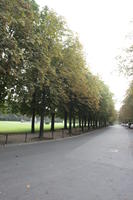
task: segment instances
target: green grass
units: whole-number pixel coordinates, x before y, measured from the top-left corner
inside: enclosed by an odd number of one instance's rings
[[[0,121],[0,134],[5,133],[21,133],[30,132],[31,130],[31,123],[29,122],[21,122],[5,121]],[[63,123],[55,123],[55,129],[59,129],[63,128]],[[44,129],[46,130],[50,130],[50,124],[44,124]],[[41,124],[37,123],[36,124],[35,126],[36,132],[39,131],[39,125]]]

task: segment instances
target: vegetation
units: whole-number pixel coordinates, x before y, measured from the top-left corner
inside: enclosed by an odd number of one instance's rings
[[[120,121],[125,123],[129,122],[133,122],[133,81],[132,81],[126,93],[125,100],[124,98],[123,104],[120,110],[119,117]]]
[[[7,133],[30,133],[31,129],[30,122],[23,122],[7,121],[0,121],[0,134]],[[63,128],[63,123],[55,123],[55,129],[59,129]],[[50,124],[45,124],[44,126],[46,131],[49,131],[51,127],[50,128]],[[39,130],[39,123],[35,123],[35,131],[38,132]]]
[[[71,134],[72,123],[75,128],[75,121],[79,120],[79,125],[82,129],[86,126],[103,126],[115,119],[114,103],[112,99],[112,95],[107,87],[98,77],[93,75],[89,70],[87,66],[82,47],[77,36],[71,32],[63,18],[59,16],[52,10],[46,7],[40,11],[34,0],[11,0],[1,0],[0,3],[0,108],[1,112],[4,108],[6,112],[18,113],[32,117],[31,133],[35,133],[35,116],[40,116],[40,125],[39,138],[43,137],[44,127],[44,117],[47,116],[51,117],[51,131],[55,129],[54,125],[55,117],[58,116],[64,119],[64,129],[69,128],[69,133]],[[69,122],[69,127],[67,127],[67,122]]]
[[[119,116],[119,121],[124,123],[133,122],[133,78],[132,80],[133,72],[133,65],[132,67],[133,59],[132,61],[133,53],[133,45],[132,45],[125,49],[122,56],[119,56],[119,68],[120,72],[126,76],[126,77],[130,78],[130,84],[128,90],[126,92],[125,97],[123,101],[123,103],[120,109]]]

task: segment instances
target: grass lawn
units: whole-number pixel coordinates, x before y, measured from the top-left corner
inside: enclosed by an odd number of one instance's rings
[[[29,122],[21,122],[5,121],[0,121],[0,134],[3,133],[21,133],[30,132],[31,130],[31,123]],[[55,129],[58,129],[63,128],[63,123],[55,123]],[[44,129],[46,130],[50,130],[50,124],[44,124]],[[36,122],[35,128],[37,132],[39,129],[39,125],[41,124],[37,123]]]

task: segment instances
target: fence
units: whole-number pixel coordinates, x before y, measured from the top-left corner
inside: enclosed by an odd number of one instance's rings
[[[39,133],[20,133],[22,134],[18,133],[0,133],[0,145],[4,145],[16,143],[20,143],[33,142],[41,140],[49,140],[54,139],[63,138],[74,135],[78,135],[84,132],[87,132],[88,131],[88,127],[84,127],[83,131],[82,128],[77,127],[72,129],[71,133],[69,133],[69,129],[63,129],[57,130],[53,132],[44,132],[44,137],[40,139],[39,138]]]

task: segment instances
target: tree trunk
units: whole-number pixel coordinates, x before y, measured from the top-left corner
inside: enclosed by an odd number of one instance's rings
[[[33,109],[32,114],[32,120],[31,129],[31,133],[35,133],[35,109]]]
[[[97,121],[96,119],[95,123],[96,129],[97,127]]]
[[[84,121],[82,117],[82,132],[84,132]]]
[[[70,101],[69,114],[69,133],[71,136],[71,132],[72,122],[72,106]]]
[[[32,109],[32,116],[31,129],[31,133],[35,133],[35,115],[36,107],[35,109],[36,105],[36,92],[34,92],[32,97],[32,101],[31,105]]]
[[[88,117],[88,131],[90,128],[90,119]]]
[[[65,110],[64,115],[64,129],[67,129],[67,112]]]
[[[52,113],[51,117],[52,115],[51,120],[51,131],[52,131],[56,130],[54,129],[55,117],[55,113]]]
[[[71,121],[72,123],[71,116],[71,110],[69,113],[69,133],[71,136]]]
[[[91,129],[93,126],[93,122],[91,118]]]
[[[84,126],[86,127],[87,121],[85,116]]]
[[[40,127],[39,138],[42,138],[43,136],[44,125],[44,121],[45,107],[45,91],[44,89],[42,96],[42,107],[40,119]]]
[[[92,120],[92,126],[94,129],[94,120]]]
[[[44,122],[44,114],[41,114],[40,119],[40,127],[39,138],[42,138],[43,136]]]
[[[81,128],[81,118],[79,114],[79,128]]]
[[[73,128],[75,128],[75,115],[73,118]]]

